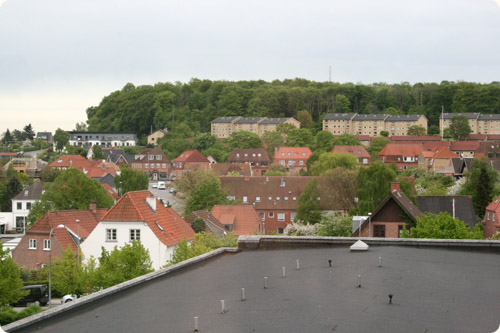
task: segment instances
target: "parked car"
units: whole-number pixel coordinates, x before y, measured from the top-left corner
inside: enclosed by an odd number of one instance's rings
[[[48,289],[46,285],[31,285],[27,286],[23,286],[22,290],[28,290],[30,293],[12,305],[17,307],[22,306],[26,306],[30,304],[42,305],[46,305],[48,302]]]
[[[152,188],[156,189],[155,188],[157,189],[158,188],[158,184],[157,183],[153,183],[152,186]]]
[[[165,182],[161,181],[159,182],[158,183],[158,189],[161,190],[165,190],[166,188]]]
[[[61,304],[64,304],[72,301],[78,298],[77,297],[76,295],[66,294],[68,295],[64,295],[61,299]]]
[[[169,189],[169,193],[174,193],[175,195],[176,191],[174,187],[170,187]]]

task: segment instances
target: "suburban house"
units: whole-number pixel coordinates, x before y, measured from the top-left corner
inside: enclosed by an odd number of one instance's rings
[[[210,215],[217,219],[227,232],[233,233],[235,235],[247,235],[260,234],[264,233],[263,227],[263,223],[261,222],[261,218],[252,205],[242,204],[238,205],[216,205],[210,210]]]
[[[371,163],[371,156],[367,151],[365,147],[361,145],[337,145],[330,151],[333,153],[347,153],[356,157],[358,163],[363,166],[369,166]]]
[[[188,223],[172,209],[164,207],[149,191],[137,191],[126,193],[99,221],[99,222],[82,245],[82,251],[88,259],[91,255],[97,259],[101,254],[101,246],[111,252],[115,247],[122,247],[127,243],[135,240],[140,241],[149,252],[155,270],[164,266],[171,260],[177,244],[184,239],[190,241],[194,239],[194,232]]]
[[[210,165],[210,161],[203,155],[199,151],[195,150],[189,150],[184,152],[178,157],[173,161],[174,173],[177,178],[181,177],[184,173],[196,168],[209,169]]]
[[[151,145],[157,145],[159,139],[160,139],[165,136],[168,132],[167,128],[163,129],[157,130],[149,135],[148,135],[147,139],[147,143]]]
[[[455,175],[455,167],[452,161],[457,158],[457,155],[445,147],[439,147],[431,151],[422,151],[419,156],[418,161],[418,166],[424,170],[438,174],[448,175],[452,176]]]
[[[103,147],[137,146],[138,140],[136,134],[127,132],[82,132],[70,131],[69,144],[73,146],[81,146],[88,145],[92,146],[97,145]]]
[[[269,165],[271,161],[265,149],[233,149],[228,158],[228,163],[246,163],[251,165],[253,171],[256,176],[260,176],[264,173],[269,169]]]
[[[312,153],[308,147],[279,147],[275,153],[273,162],[281,165],[286,167],[290,171],[298,170],[307,168],[306,163]]]
[[[148,173],[150,180],[165,180],[170,177],[171,169],[171,164],[170,160],[166,155],[161,149],[144,149],[141,153],[134,156],[134,158],[130,164],[131,168],[137,170],[142,171]]]
[[[255,209],[260,217],[263,225],[262,229],[267,233],[277,232],[278,233],[283,233],[284,228],[294,220],[298,204],[299,197],[303,192],[308,182],[315,178],[307,176],[291,176],[281,177],[277,176],[243,177],[232,177],[225,176],[220,177],[222,189],[228,192],[229,198],[237,201],[242,204],[252,205]],[[321,208],[322,204],[322,199],[318,198]]]
[[[53,142],[53,137],[52,132],[37,132],[35,139],[38,140],[44,140],[48,142]]]
[[[96,161],[91,161],[86,159],[86,158],[79,155],[61,155],[60,157],[48,165],[51,168],[59,170],[66,170],[70,168],[75,168],[85,173],[89,170],[92,165],[96,165],[100,162]]]
[[[458,195],[456,196],[417,196],[415,197],[419,210],[423,213],[427,213],[438,214],[442,212],[447,212],[452,217],[462,221],[472,229],[470,230],[474,230],[475,225],[479,222],[477,218],[471,196],[462,196]]]
[[[90,204],[90,209],[86,210],[51,211],[47,213],[30,227],[22,238],[18,246],[12,251],[12,256],[17,265],[26,269],[34,269],[41,268],[49,263],[49,253],[52,247],[52,251],[53,263],[55,258],[62,258],[62,251],[66,249],[70,246],[76,254],[77,250],[78,238],[80,238],[80,242],[83,246],[83,242],[97,225],[99,221],[108,210],[96,208],[96,202]],[[53,229],[52,238],[49,237],[51,229]],[[56,228],[60,225],[64,225],[66,228]]]
[[[15,196],[12,200],[12,211],[13,217],[12,221],[16,224],[14,225],[7,226],[7,230],[16,230],[20,232],[24,233],[25,227],[26,219],[34,203],[40,201],[42,194],[47,183],[41,182],[35,182]]]
[[[481,143],[477,141],[451,141],[450,144],[449,149],[457,155],[457,157],[468,158],[473,158],[475,157],[475,153],[480,149]]]
[[[18,172],[27,174],[30,178],[40,178],[40,172],[48,163],[36,157],[14,157],[2,167],[6,170],[11,166],[12,166],[14,170],[18,171]]]
[[[423,146],[420,144],[388,144],[380,151],[378,159],[383,163],[388,164],[395,164],[398,170],[405,170],[411,167],[418,167],[418,158],[420,154],[423,150]]]
[[[485,214],[482,222],[483,226],[483,234],[484,238],[489,238],[493,236],[500,231],[500,196],[493,201],[486,208]]]
[[[354,232],[351,237],[359,237],[359,230],[361,230],[361,237],[399,238],[404,226],[407,226],[408,218],[416,224],[417,218],[421,217],[421,212],[401,190],[399,183],[391,183],[391,192],[388,196],[372,213],[370,217],[361,222],[361,226],[353,225]]]

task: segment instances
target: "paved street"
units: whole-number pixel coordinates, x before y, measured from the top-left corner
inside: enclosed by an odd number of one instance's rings
[[[161,190],[152,187],[153,182],[150,182],[149,186],[149,190],[155,197],[159,199],[161,198],[164,202],[168,202],[174,210],[183,217],[186,204],[185,200],[180,198],[172,193],[169,192],[169,188],[173,186],[173,182],[166,181],[166,190]]]

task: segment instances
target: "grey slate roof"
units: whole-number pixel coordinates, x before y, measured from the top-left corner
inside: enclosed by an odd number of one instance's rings
[[[13,200],[40,200],[42,194],[43,188],[49,183],[43,182],[36,182],[32,184],[29,187],[22,191],[13,198]]]
[[[390,116],[386,114],[357,114],[353,119],[353,121],[362,121],[369,120],[367,121],[374,120],[385,120]]]
[[[109,173],[104,176],[105,177],[99,178],[94,178],[96,179],[102,184],[106,184],[110,186],[112,188],[116,190],[116,184],[115,186],[114,180],[115,176],[111,173]]]
[[[500,120],[500,114],[480,114],[478,120]]]
[[[290,118],[266,118],[260,123],[265,124],[281,124],[292,118],[288,117]]]
[[[467,118],[468,119],[479,119],[477,118],[481,115],[478,113],[444,113],[440,115],[440,119],[451,119],[456,116],[463,116]]]
[[[353,118],[356,114],[357,113],[327,113],[323,118],[323,120],[349,120]]]
[[[52,132],[37,132],[36,137],[36,139],[44,139],[42,140],[52,141]]]
[[[442,212],[447,212],[453,217],[453,210],[455,210],[455,218],[456,218],[466,223],[469,227],[473,228],[478,221],[475,212],[472,200],[470,196],[417,196],[416,199],[418,207],[422,213],[427,213],[438,214]],[[454,203],[455,209],[453,209],[453,199]]]
[[[395,121],[416,121],[422,117],[422,115],[389,115],[386,121],[394,122]]]
[[[263,121],[265,119],[262,117],[242,117],[234,122],[236,123],[234,124],[257,124]]]
[[[238,116],[227,116],[225,117],[219,117],[213,120],[212,119],[212,123],[231,123],[236,120],[242,117]]]

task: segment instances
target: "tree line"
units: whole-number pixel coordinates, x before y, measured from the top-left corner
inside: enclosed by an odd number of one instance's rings
[[[465,112],[496,113],[500,112],[500,81],[487,84],[467,82],[418,83],[410,84],[406,82],[397,84],[377,83],[370,84],[318,82],[298,78],[268,82],[262,80],[254,81],[217,81],[194,79],[187,83],[158,83],[154,85],[135,86],[131,83],[126,84],[122,89],[105,96],[97,106],[92,106],[87,109],[88,131],[128,131],[136,133],[139,137],[149,134],[151,130],[167,128],[171,130],[183,124],[195,133],[210,131],[210,122],[217,117],[236,115],[250,117],[296,117],[298,111],[305,110],[310,114],[316,128],[321,128],[321,120],[326,113],[339,112],[406,114],[424,114],[429,120],[432,132],[438,133],[438,119],[443,107],[446,112],[458,113]]]

